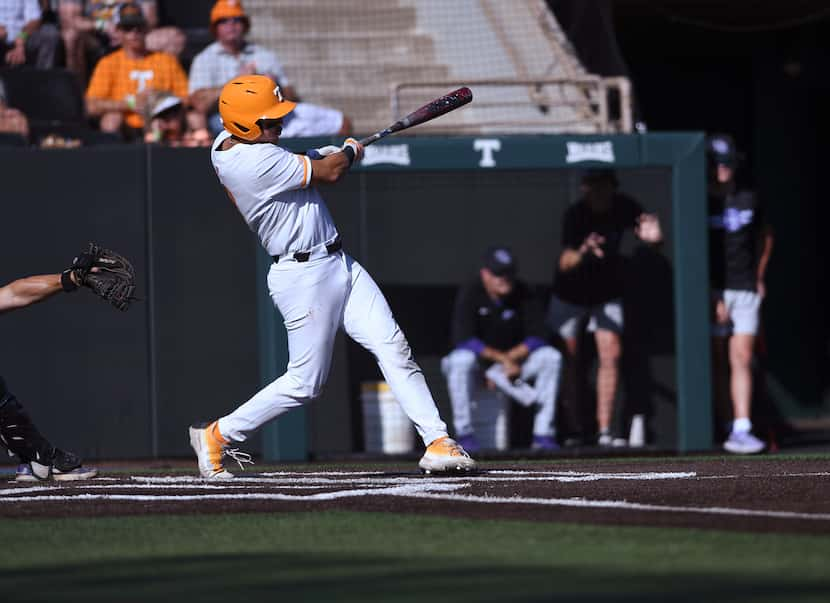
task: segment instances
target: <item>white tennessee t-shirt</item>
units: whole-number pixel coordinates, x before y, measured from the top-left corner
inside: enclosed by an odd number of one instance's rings
[[[226,131],[219,134],[212,145],[211,160],[220,181],[228,192],[251,230],[258,235],[263,246],[271,256],[306,251],[337,238],[338,233],[324,200],[315,188],[309,188],[312,175],[312,162],[307,157],[293,153],[273,144],[266,143],[250,144],[237,144],[224,151],[217,150],[231,134]]]

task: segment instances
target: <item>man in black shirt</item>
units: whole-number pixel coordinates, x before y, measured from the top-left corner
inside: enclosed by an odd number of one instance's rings
[[[96,469],[82,466],[81,459],[72,453],[56,448],[38,431],[24,408],[7,388],[4,380],[0,376],[0,442],[21,461],[16,474],[16,481],[34,481],[51,477],[56,480],[65,481],[89,479],[98,474]],[[41,275],[20,279],[0,288],[0,314],[36,303],[62,291],[77,290],[78,282],[71,269],[61,274]]]
[[[713,372],[718,398],[725,399],[731,393],[733,417],[730,433],[724,444],[725,450],[738,454],[752,454],[762,451],[765,444],[751,433],[752,360],[755,337],[758,331],[761,302],[765,294],[765,275],[773,244],[773,234],[765,220],[762,206],[753,191],[737,191],[734,175],[737,164],[737,152],[732,138],[727,135],[713,135],[706,140],[709,172],[709,194],[708,198],[709,228],[710,276],[715,324],[713,328]],[[731,374],[727,385],[727,350]]]
[[[452,341],[455,349],[442,360],[442,369],[446,376],[453,410],[455,431],[459,441],[467,451],[477,449],[479,444],[473,431],[471,416],[471,401],[482,376],[523,405],[538,405],[533,428],[533,448],[543,450],[558,449],[553,425],[561,360],[561,354],[545,341],[541,304],[524,283],[516,279],[517,265],[510,248],[492,247],[486,251],[478,276],[474,281],[461,288],[457,297],[452,321]]]
[[[586,172],[582,180],[582,197],[567,209],[563,217],[562,236],[563,250],[558,260],[552,296],[547,315],[548,327],[563,337],[569,358],[576,356],[579,326],[587,319],[587,329],[594,332],[599,360],[597,379],[597,419],[599,431],[598,443],[604,447],[615,443],[611,433],[614,400],[616,395],[623,323],[622,300],[624,269],[620,246],[625,230],[632,229],[637,237],[650,244],[659,244],[663,239],[658,217],[645,212],[635,200],[617,191],[618,182],[613,170],[593,169]]]

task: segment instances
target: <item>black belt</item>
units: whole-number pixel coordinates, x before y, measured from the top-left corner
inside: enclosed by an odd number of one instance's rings
[[[326,245],[326,250],[329,255],[342,249],[342,239],[338,237],[336,240],[331,243]],[[309,261],[311,254],[310,250],[303,252],[294,252],[293,255],[294,260],[298,262],[305,262]],[[281,256],[277,255],[272,257],[274,264],[278,262]]]

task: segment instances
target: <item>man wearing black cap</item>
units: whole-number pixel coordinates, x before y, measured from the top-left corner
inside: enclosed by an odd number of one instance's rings
[[[620,246],[624,233],[630,228],[641,241],[656,245],[663,240],[658,216],[646,213],[635,200],[617,191],[618,181],[612,169],[590,169],[582,177],[582,197],[565,211],[562,228],[562,251],[557,264],[552,297],[547,316],[548,327],[563,338],[570,359],[576,357],[579,327],[587,320],[587,328],[594,333],[599,361],[597,376],[597,420],[599,432],[598,444],[602,446],[623,445],[626,441],[612,438],[611,429],[614,402],[617,390],[623,321],[622,301],[624,269]]]
[[[452,324],[452,341],[455,349],[442,360],[442,369],[447,378],[454,417],[454,426],[458,440],[467,451],[476,450],[480,447],[472,427],[471,404],[477,384],[483,376],[521,404],[538,406],[533,428],[533,448],[543,450],[558,449],[553,425],[561,360],[561,354],[545,341],[542,306],[526,285],[516,279],[517,265],[511,250],[505,247],[491,247],[485,253],[478,277],[460,290],[456,300]]]
[[[713,328],[713,373],[717,398],[723,401],[731,397],[733,416],[730,433],[724,444],[725,450],[738,454],[752,454],[762,451],[765,444],[751,433],[752,361],[755,338],[758,331],[761,302],[765,294],[765,275],[773,244],[773,234],[765,220],[762,206],[753,192],[737,190],[734,176],[738,161],[738,155],[733,139],[727,135],[719,134],[708,137],[707,144],[709,179],[708,209],[709,213],[710,276],[715,324]],[[727,386],[727,347],[730,372]]]

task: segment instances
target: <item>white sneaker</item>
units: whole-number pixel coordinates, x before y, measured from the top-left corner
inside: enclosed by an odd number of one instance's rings
[[[476,468],[476,463],[460,445],[447,435],[432,442],[419,462],[419,467],[426,473],[461,471],[468,471]]]
[[[18,465],[16,470],[15,481],[20,482],[34,482],[41,481],[33,474],[32,469],[29,463],[22,463]]]
[[[84,466],[80,466],[70,470],[63,471],[54,466],[52,469],[52,478],[56,481],[75,481],[91,479],[98,475],[98,469]]]
[[[223,468],[222,459],[227,443],[218,432],[217,422],[215,421],[204,427],[198,427],[190,426],[189,431],[190,443],[196,454],[200,473],[203,478],[214,480],[221,479],[231,479],[235,476]]]
[[[749,432],[742,432],[738,433],[733,431],[723,445],[724,449],[730,453],[739,454],[755,454],[760,452],[765,448],[765,444],[759,439]]]

